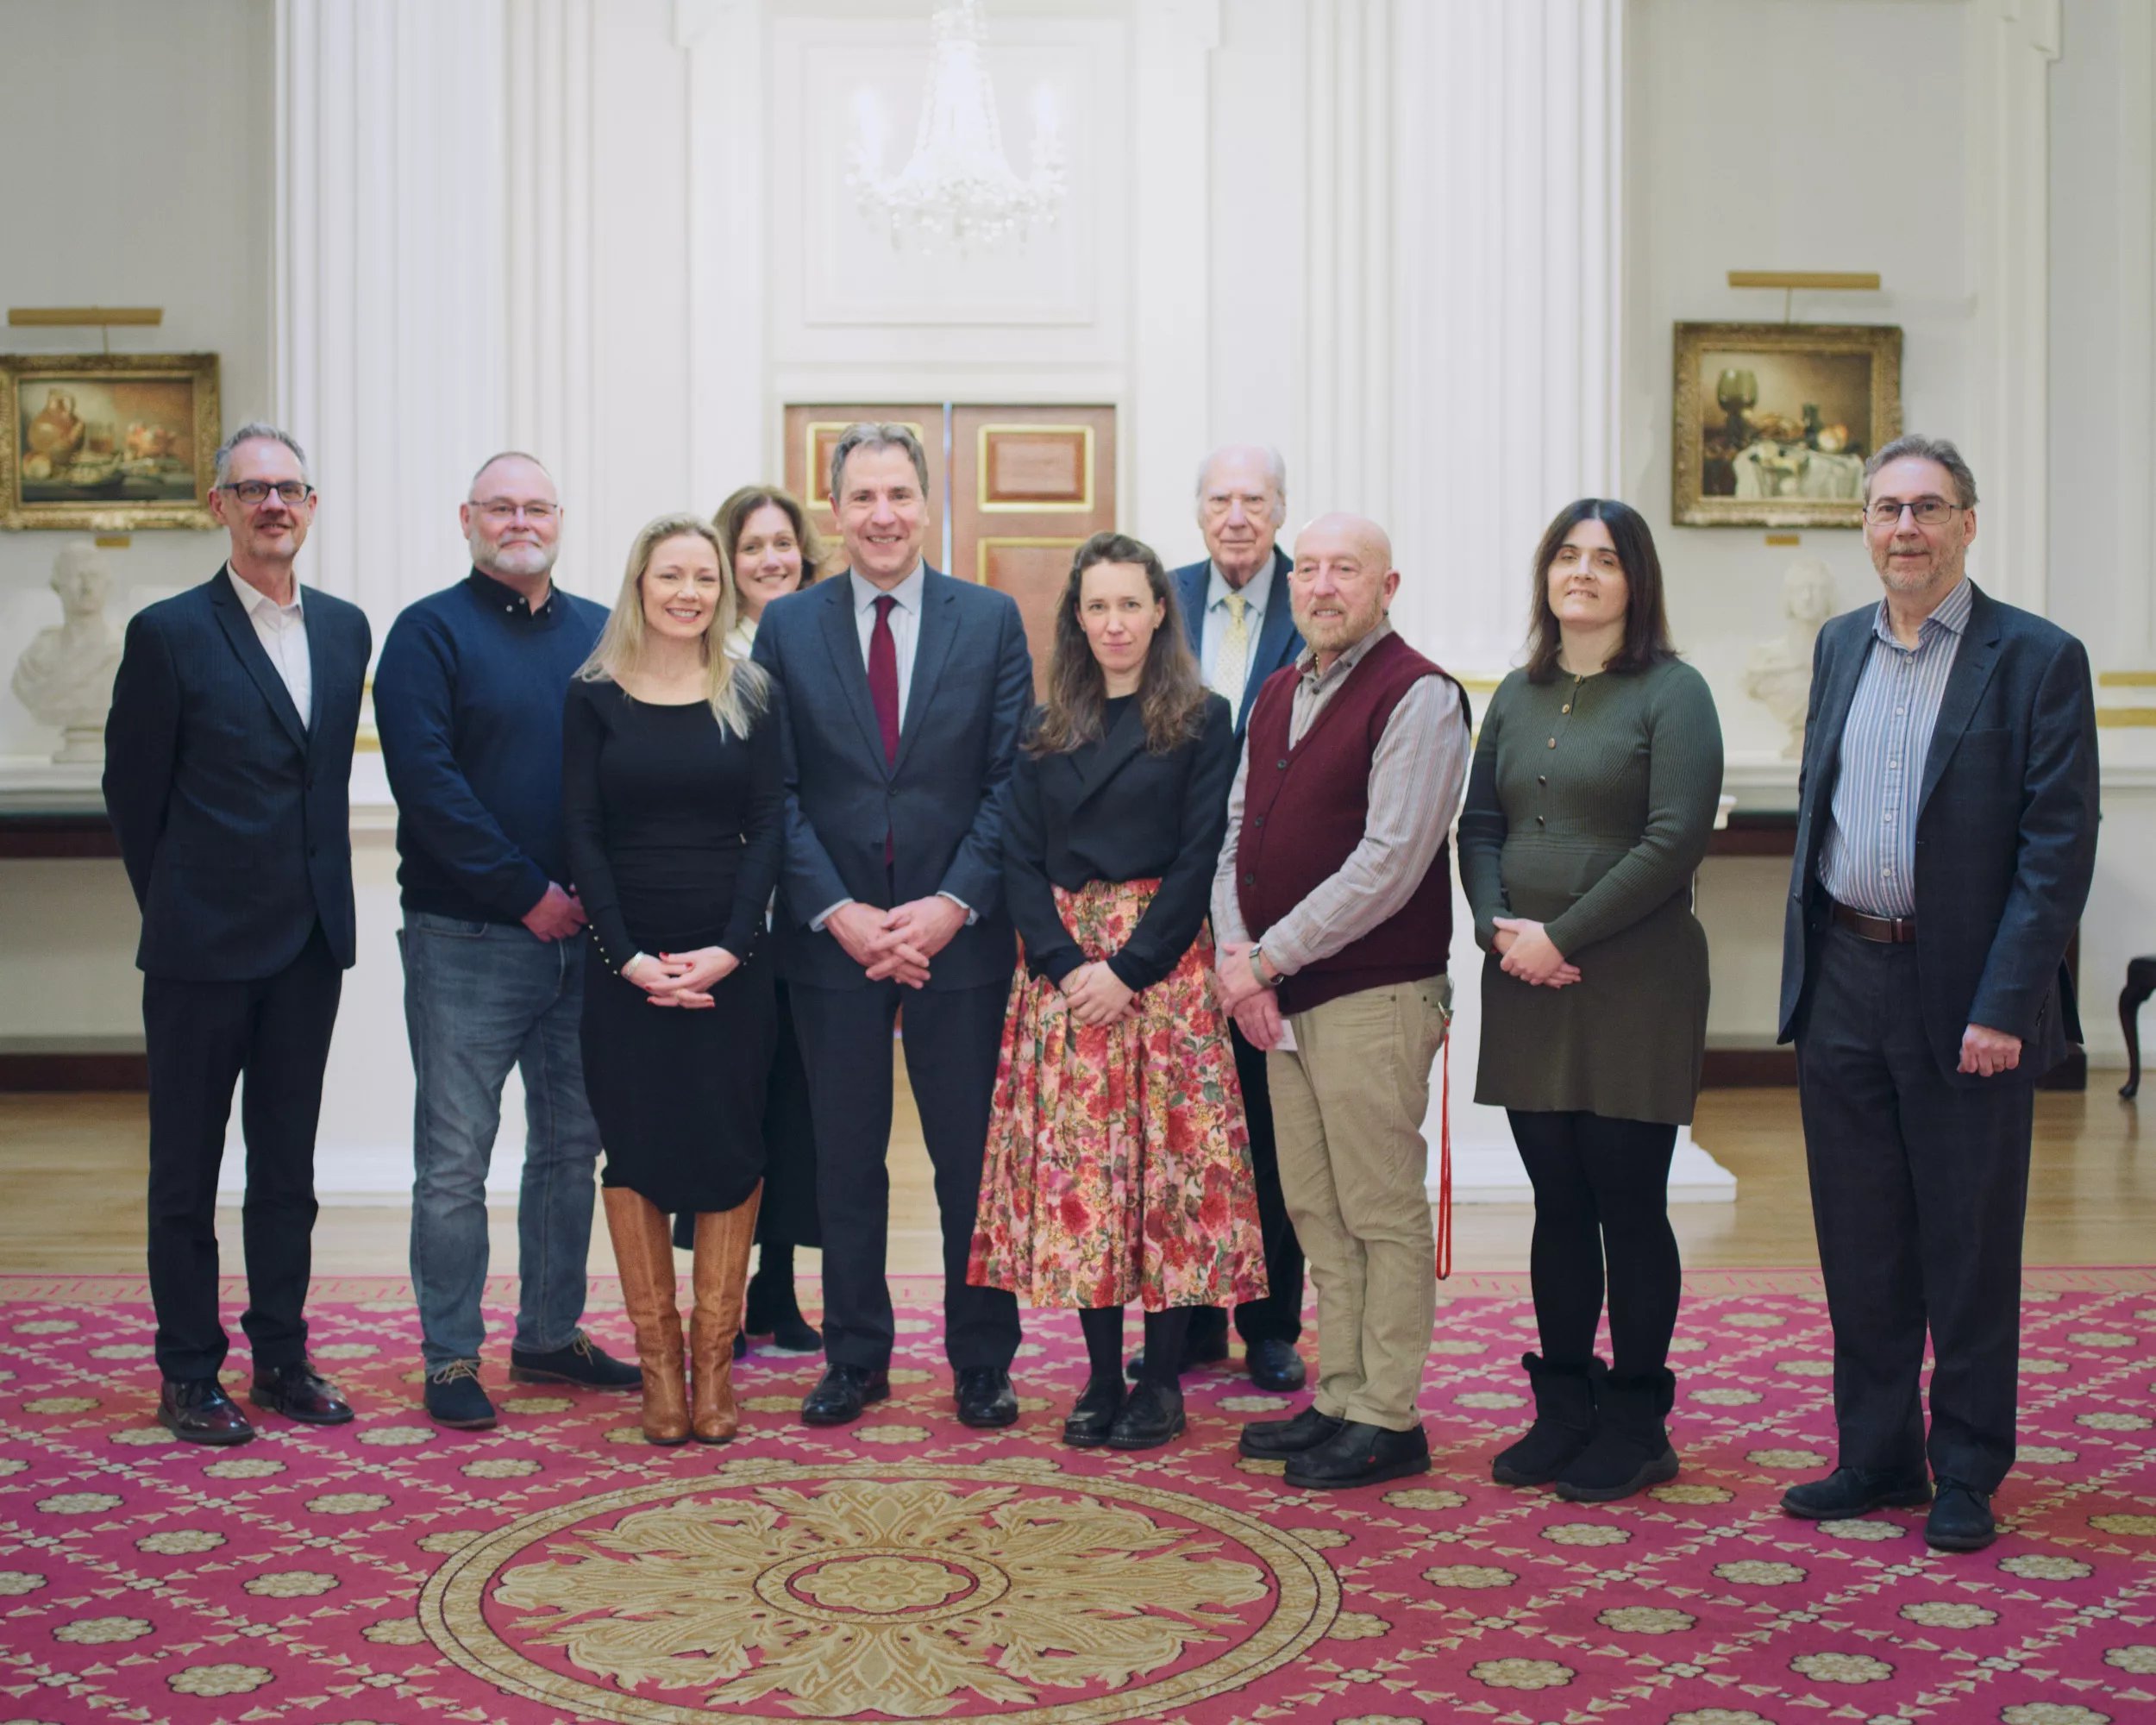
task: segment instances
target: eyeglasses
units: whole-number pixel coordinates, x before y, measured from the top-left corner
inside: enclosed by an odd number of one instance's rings
[[[1865,514],[1870,524],[1883,526],[1896,526],[1906,510],[1920,526],[1933,527],[1940,525],[1962,507],[1934,495],[1905,502],[1883,498],[1867,505]]]
[[[536,524],[552,521],[560,512],[557,505],[542,502],[517,503],[498,500],[473,505],[491,522],[505,525],[513,522],[520,516]]]
[[[314,487],[302,481],[290,480],[272,484],[257,480],[228,484],[216,487],[233,496],[247,507],[253,508],[262,505],[273,492],[281,503],[296,507],[314,495]]]

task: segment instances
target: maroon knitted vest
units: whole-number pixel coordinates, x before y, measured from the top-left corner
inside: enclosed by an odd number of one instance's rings
[[[1270,676],[1254,703],[1247,729],[1249,761],[1237,856],[1239,907],[1255,939],[1341,867],[1365,833],[1370,764],[1393,711],[1412,686],[1426,676],[1446,674],[1395,633],[1368,652],[1334,693],[1299,744],[1288,746],[1297,671],[1292,666]],[[1434,976],[1447,970],[1452,923],[1449,846],[1442,844],[1413,896],[1400,913],[1338,952],[1283,980],[1278,990],[1282,1012],[1300,1012],[1354,992]]]

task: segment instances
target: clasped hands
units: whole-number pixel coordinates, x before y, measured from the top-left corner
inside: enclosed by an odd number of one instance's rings
[[[666,1007],[710,1008],[715,1004],[710,988],[737,969],[742,962],[739,957],[724,947],[711,946],[681,953],[638,954],[621,971],[624,978],[647,992],[649,1005]]]
[[[1493,944],[1501,958],[1501,968],[1507,974],[1537,987],[1562,988],[1582,981],[1582,974],[1551,941],[1542,923],[1530,919],[1501,917],[1494,919],[1496,932]]]
[[[939,894],[906,902],[885,911],[855,901],[838,907],[823,925],[873,982],[892,978],[910,988],[920,989],[929,979],[931,961],[966,924],[968,910],[953,900]]]
[[[1250,954],[1257,942],[1225,942],[1217,948],[1214,982],[1221,1006],[1231,1013],[1247,1041],[1260,1051],[1271,1050],[1283,1039],[1284,1026],[1276,993],[1259,982],[1251,966]]]

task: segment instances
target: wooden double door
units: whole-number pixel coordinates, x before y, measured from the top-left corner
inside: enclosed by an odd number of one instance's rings
[[[1044,686],[1057,605],[1075,549],[1093,534],[1115,526],[1115,410],[1106,405],[1000,406],[989,404],[797,404],[786,409],[785,484],[808,504],[818,530],[837,547],[837,527],[829,492],[830,453],[847,425],[863,419],[904,423],[921,439],[929,461],[927,559],[950,574],[1009,593],[1020,607],[1034,663],[1037,692]]]

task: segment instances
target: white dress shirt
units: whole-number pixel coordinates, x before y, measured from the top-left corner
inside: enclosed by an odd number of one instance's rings
[[[1200,632],[1200,659],[1202,675],[1208,687],[1215,687],[1213,680],[1219,644],[1229,624],[1229,595],[1238,592],[1244,600],[1248,646],[1244,683],[1255,658],[1274,581],[1275,564],[1269,553],[1266,564],[1239,590],[1230,586],[1215,561],[1210,564]],[[1236,706],[1237,717],[1240,716],[1239,699]]]
[[[310,725],[311,709],[311,662],[304,617],[303,590],[295,580],[293,603],[284,606],[236,575],[228,565],[225,571],[235,593],[248,615],[259,641],[290,694],[304,730]]]
[[[881,589],[851,570],[848,576],[856,614],[856,619],[864,667],[868,666],[876,615],[874,601],[887,595],[897,601],[888,617],[896,653],[898,707],[902,729],[906,712],[918,644],[919,615],[924,594],[924,566],[918,561],[912,571],[893,589]]]

